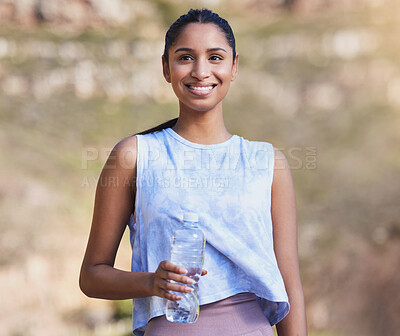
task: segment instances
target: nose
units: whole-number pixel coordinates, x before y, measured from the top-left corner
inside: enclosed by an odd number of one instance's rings
[[[198,80],[202,80],[209,77],[210,75],[210,68],[208,63],[206,60],[198,59],[194,64],[191,76],[198,79]]]

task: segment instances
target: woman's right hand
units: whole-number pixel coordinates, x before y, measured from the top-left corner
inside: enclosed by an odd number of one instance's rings
[[[181,285],[169,282],[173,280],[177,282],[188,284],[191,285],[195,282],[191,278],[184,275],[187,271],[182,267],[172,263],[167,260],[163,260],[165,261],[161,261],[155,273],[153,278],[152,289],[153,295],[168,299],[172,301],[176,301],[181,299],[181,296],[169,293],[169,291],[188,293],[194,290],[190,287]],[[202,270],[202,275],[205,275],[208,271]]]

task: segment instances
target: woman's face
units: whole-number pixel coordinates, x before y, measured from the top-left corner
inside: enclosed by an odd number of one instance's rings
[[[222,107],[222,101],[229,90],[230,84],[236,77],[238,65],[238,55],[236,55],[235,62],[232,63],[233,55],[233,51],[226,40],[224,33],[215,24],[209,23],[205,24],[197,23],[190,23],[183,30],[173,45],[169,48],[169,63],[168,65],[163,57],[163,70],[164,76],[168,82],[172,84],[173,89],[180,102],[180,107],[187,110],[202,111],[208,111],[217,107]]]

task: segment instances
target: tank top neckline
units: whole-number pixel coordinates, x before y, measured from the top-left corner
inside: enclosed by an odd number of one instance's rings
[[[228,139],[223,142],[214,144],[205,144],[195,143],[188,140],[184,138],[177,133],[171,128],[167,128],[162,131],[164,131],[169,135],[176,139],[178,141],[186,145],[194,148],[207,149],[211,149],[223,147],[230,145],[238,136],[239,135],[233,135]]]

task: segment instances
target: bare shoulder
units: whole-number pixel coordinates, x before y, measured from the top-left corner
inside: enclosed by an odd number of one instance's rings
[[[136,152],[137,140],[137,139],[136,135],[135,135],[124,138],[115,145],[114,149],[118,151],[126,151],[128,150]]]
[[[118,142],[114,147],[110,155],[109,159],[110,163],[114,165],[116,168],[129,169],[133,169],[136,167],[137,149],[137,136],[131,136],[126,138],[125,138]]]
[[[273,145],[274,152],[274,156],[275,160],[274,161],[274,169],[275,171],[280,170],[285,170],[289,169],[289,164],[284,154],[279,150],[275,147]]]
[[[272,187],[272,192],[273,196],[275,196],[282,191],[282,196],[287,197],[292,192],[294,187],[293,183],[293,179],[292,175],[291,168],[287,159],[281,151],[274,147],[274,154],[275,159],[274,166],[273,178]]]

